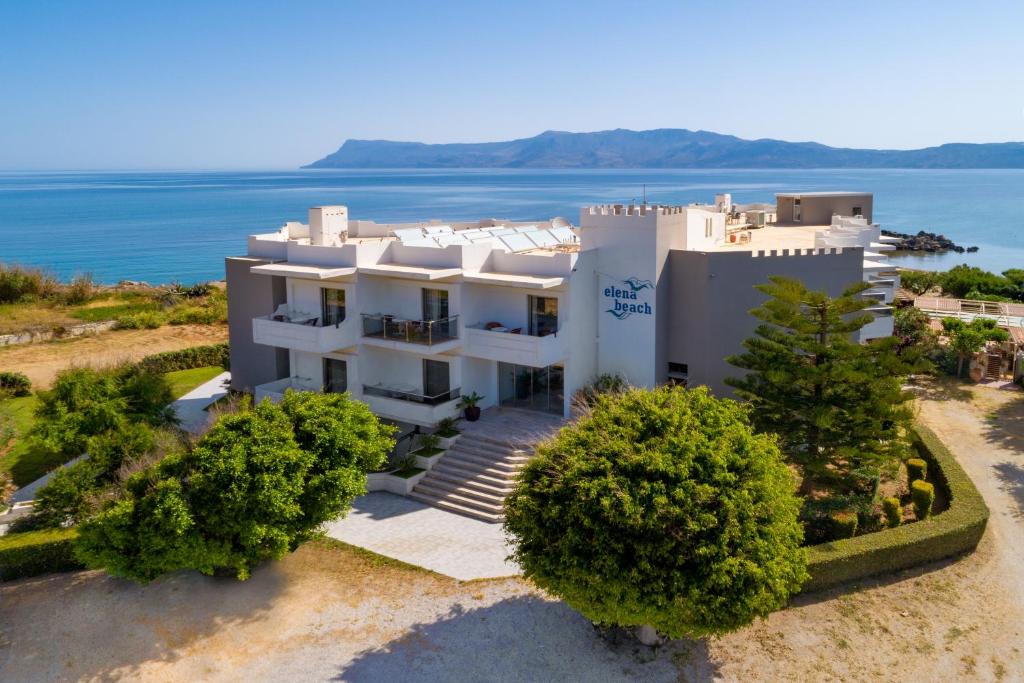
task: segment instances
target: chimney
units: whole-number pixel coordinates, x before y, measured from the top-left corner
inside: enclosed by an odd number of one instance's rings
[[[310,241],[311,245],[328,246],[334,245],[343,234],[347,233],[348,226],[347,207],[336,205],[309,208],[308,219],[310,231]]]

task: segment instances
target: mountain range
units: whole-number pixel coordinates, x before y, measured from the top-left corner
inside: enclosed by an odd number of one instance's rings
[[[792,142],[767,138],[752,140],[712,132],[681,129],[660,129],[643,131],[617,130],[579,133],[548,131],[533,137],[500,142],[431,144],[412,142],[348,139],[337,151],[303,168],[958,168],[1024,168],[1024,142],[986,143],[953,143],[913,150],[839,148],[813,142]]]

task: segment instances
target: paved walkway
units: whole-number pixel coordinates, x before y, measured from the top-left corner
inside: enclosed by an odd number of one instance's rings
[[[501,525],[484,522],[434,508],[414,500],[385,492],[372,492],[358,499],[346,518],[331,523],[326,530],[329,536],[392,558],[461,580],[503,577],[521,574],[518,566],[504,559],[511,551],[505,541]]]
[[[181,428],[194,434],[204,431],[211,419],[211,414],[205,410],[210,405],[226,395],[231,376],[230,372],[224,372],[184,395],[172,404],[180,421]]]

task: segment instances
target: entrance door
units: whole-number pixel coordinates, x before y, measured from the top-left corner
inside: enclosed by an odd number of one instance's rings
[[[450,392],[450,387],[449,364],[446,362],[427,359],[423,359],[423,393],[427,398],[436,397]]]
[[[498,362],[499,403],[504,406],[563,415],[564,407],[564,367],[559,365],[537,368],[527,366]]]

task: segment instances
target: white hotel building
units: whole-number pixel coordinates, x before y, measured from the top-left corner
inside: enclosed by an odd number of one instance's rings
[[[344,205],[310,208],[308,225],[291,221],[275,232],[250,236],[246,255],[226,259],[233,387],[262,397],[279,397],[286,389],[348,391],[384,418],[426,427],[458,412],[459,395],[482,394],[481,407],[504,406],[568,416],[572,394],[602,373],[619,373],[634,385],[651,386],[680,379],[728,395],[723,379],[737,372],[723,358],[738,351],[757,323],[747,312],[763,299],[753,286],[776,274],[799,278],[813,288],[836,294],[854,281],[870,281],[875,321],[862,331],[864,339],[890,335],[893,327],[889,304],[898,281],[882,252],[892,249],[871,221],[871,194],[821,193],[779,195],[778,211],[744,211],[723,194],[713,206],[594,206],[581,209],[577,225],[565,220],[382,224],[350,218]]]

